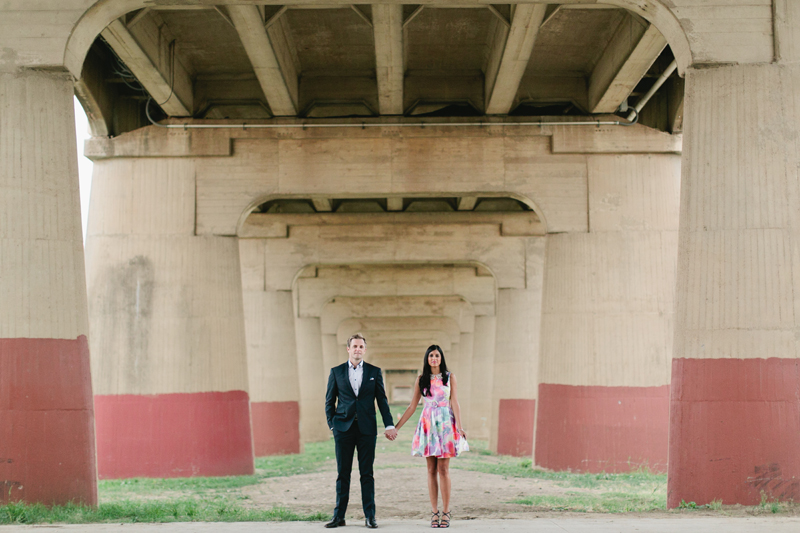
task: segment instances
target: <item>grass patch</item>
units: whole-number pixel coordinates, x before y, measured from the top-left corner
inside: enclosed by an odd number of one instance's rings
[[[306,444],[304,453],[260,458],[255,459],[256,474],[246,476],[206,477],[155,479],[149,478],[136,478],[120,480],[102,480],[97,484],[101,501],[124,499],[138,495],[148,495],[168,493],[213,493],[227,493],[239,488],[258,484],[266,478],[291,476],[299,474],[316,472],[322,470],[326,463],[335,459],[333,440],[323,442]]]
[[[190,499],[179,499],[168,501],[153,501],[135,502],[129,501],[100,504],[96,509],[80,505],[53,506],[51,509],[40,504],[30,505],[22,503],[13,503],[0,507],[0,524],[72,523],[76,524],[113,522],[121,523],[216,522],[283,521],[322,521],[329,517],[320,513],[309,515],[300,515],[287,509],[278,507],[267,510],[245,508],[231,500],[206,501]]]
[[[513,501],[515,503],[533,506],[544,510],[559,511],[617,513],[654,511],[655,510],[666,510],[666,495],[647,495],[624,492],[588,493],[569,492],[563,495],[550,495],[534,496]]]

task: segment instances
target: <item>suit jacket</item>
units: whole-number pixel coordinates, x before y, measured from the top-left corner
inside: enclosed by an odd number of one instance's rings
[[[377,402],[385,426],[394,425],[385,391],[381,369],[364,361],[363,368],[362,383],[357,398],[350,383],[347,366],[349,362],[331,368],[327,388],[325,410],[329,428],[339,431],[347,431],[351,426],[357,415],[359,431],[366,435],[377,435],[375,404]]]

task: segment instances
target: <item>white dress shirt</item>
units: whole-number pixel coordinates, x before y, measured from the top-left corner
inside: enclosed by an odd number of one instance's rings
[[[361,387],[363,375],[363,359],[355,368],[348,360],[348,374],[351,386],[357,398]]]
[[[362,384],[363,374],[363,359],[357,366],[353,367],[349,360],[347,365],[348,369],[348,375],[351,386],[357,398]],[[390,425],[392,426],[386,426],[386,430],[392,429],[396,426]]]

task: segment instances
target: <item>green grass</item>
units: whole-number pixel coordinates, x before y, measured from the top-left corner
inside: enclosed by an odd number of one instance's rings
[[[255,509],[240,489],[261,483],[264,479],[335,470],[334,441],[330,439],[324,442],[307,444],[301,454],[256,458],[254,475],[244,476],[155,479],[102,480],[98,484],[100,504],[97,508],[71,505],[48,508],[41,505],[12,504],[0,507],[0,524],[131,522],[326,520],[327,514],[299,515],[286,508]],[[471,451],[450,463],[454,468],[504,476],[542,479],[573,490],[557,495],[535,495],[512,502],[544,509],[612,513],[656,510],[664,510],[666,506],[666,476],[642,469],[622,474],[580,474],[539,470],[533,466],[531,460],[494,454],[488,448],[488,443],[470,438]],[[421,406],[402,429],[397,440],[391,442],[378,435],[376,468],[423,467],[425,461],[393,463],[394,454],[409,455],[412,438],[421,412]],[[395,406],[391,408],[397,420],[406,406]],[[762,508],[775,512],[773,502],[762,502]]]
[[[626,492],[585,493],[569,492],[563,495],[552,495],[534,496],[513,501],[512,503],[517,503],[553,511],[591,512],[610,513],[639,512],[659,510],[666,510],[666,495],[651,495]]]
[[[103,503],[96,508],[91,508],[79,505],[56,506],[49,508],[40,504],[28,505],[21,503],[14,503],[0,507],[0,524],[71,523],[75,524],[111,522],[118,523],[148,522],[152,523],[204,521],[227,522],[268,521],[320,521],[329,517],[320,513],[309,515],[300,515],[284,508],[277,508],[262,510],[246,508],[230,500],[201,501],[193,499],[178,499],[167,501],[151,501]]]
[[[119,480],[103,480],[99,482],[98,487],[101,500],[113,500],[138,495],[148,495],[162,493],[226,493],[234,489],[255,485],[267,478],[288,476],[319,471],[325,467],[327,462],[334,461],[334,445],[332,440],[323,442],[306,444],[304,453],[297,454],[256,458],[255,463],[256,471],[254,475],[240,476],[177,478],[163,479],[138,478]]]

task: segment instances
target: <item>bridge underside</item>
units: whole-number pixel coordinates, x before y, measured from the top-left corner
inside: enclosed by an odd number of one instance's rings
[[[251,474],[254,456],[299,452],[304,443],[329,438],[322,407],[326,372],[345,358],[344,341],[357,330],[368,338],[368,360],[382,367],[391,400],[407,402],[426,346],[440,344],[459,381],[466,430],[499,453],[532,457],[538,466],[559,470],[619,472],[642,467],[669,473],[668,506],[685,501],[755,504],[763,498],[800,499],[798,327],[798,123],[800,9],[792,2],[634,2],[497,5],[254,5],[184,5],[171,1],[104,0],[90,7],[66,0],[63,12],[38,1],[36,24],[13,25],[27,10],[0,10],[0,296],[0,501],[97,502],[96,478]],[[81,245],[71,98],[74,90],[88,112],[94,137],[85,146],[95,168],[85,252]]]

